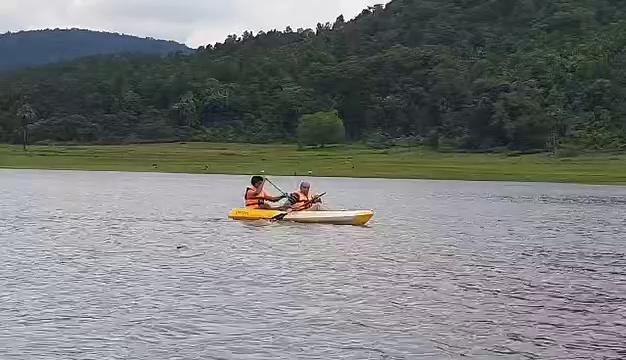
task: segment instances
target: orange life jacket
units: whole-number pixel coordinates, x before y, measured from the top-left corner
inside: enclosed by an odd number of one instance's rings
[[[248,195],[250,191],[255,192],[258,190],[252,186],[248,186],[244,195],[245,206],[248,208],[252,208],[257,209],[261,207],[270,196],[263,190],[260,194],[252,196],[253,195]]]
[[[306,210],[312,207],[313,207],[313,197],[310,192],[309,195],[306,195],[300,191],[299,191],[295,193],[298,197],[298,201],[294,204],[292,205],[292,209],[295,211],[301,211]]]

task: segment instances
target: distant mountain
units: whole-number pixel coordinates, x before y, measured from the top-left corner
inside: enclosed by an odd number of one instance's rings
[[[150,38],[142,38],[114,33],[100,32],[78,29],[56,29],[52,30],[25,31],[14,33],[0,34],[0,71],[14,70],[19,68],[43,65],[87,56],[126,53],[134,53],[163,55],[178,52],[191,52],[192,50],[185,45],[172,41],[158,40]]]

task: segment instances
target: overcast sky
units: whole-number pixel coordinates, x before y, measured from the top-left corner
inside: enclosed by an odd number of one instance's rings
[[[289,25],[295,29],[299,27],[314,27],[319,22],[333,21],[339,14],[343,14],[347,20],[357,15],[364,8],[370,5],[387,2],[384,0],[210,0],[0,0],[0,32],[52,28],[70,28],[74,27],[116,32],[178,41],[194,47],[224,40],[227,35],[235,33],[240,34],[245,30],[257,31],[261,30],[282,29]]]

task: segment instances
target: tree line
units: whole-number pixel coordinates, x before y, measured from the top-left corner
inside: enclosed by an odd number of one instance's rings
[[[288,29],[228,36],[225,42],[201,47],[191,56],[179,54],[164,57],[130,55],[86,58],[66,63],[22,71],[0,78],[0,142],[22,142],[22,120],[15,114],[27,103],[38,114],[28,127],[30,142],[117,143],[121,142],[182,140],[252,142],[295,142],[301,121],[307,114],[335,113],[343,120],[346,140],[382,143],[400,141],[478,151],[497,149],[530,150],[554,150],[565,145],[591,149],[625,149],[626,141],[626,2],[615,0],[474,0],[396,0],[369,8],[349,22],[340,15],[334,23],[318,24],[317,29]]]

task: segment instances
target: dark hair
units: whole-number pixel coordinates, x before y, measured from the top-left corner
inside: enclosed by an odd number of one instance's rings
[[[253,176],[251,180],[251,185],[256,187],[257,184],[263,182],[264,180],[264,178],[260,176]]]

